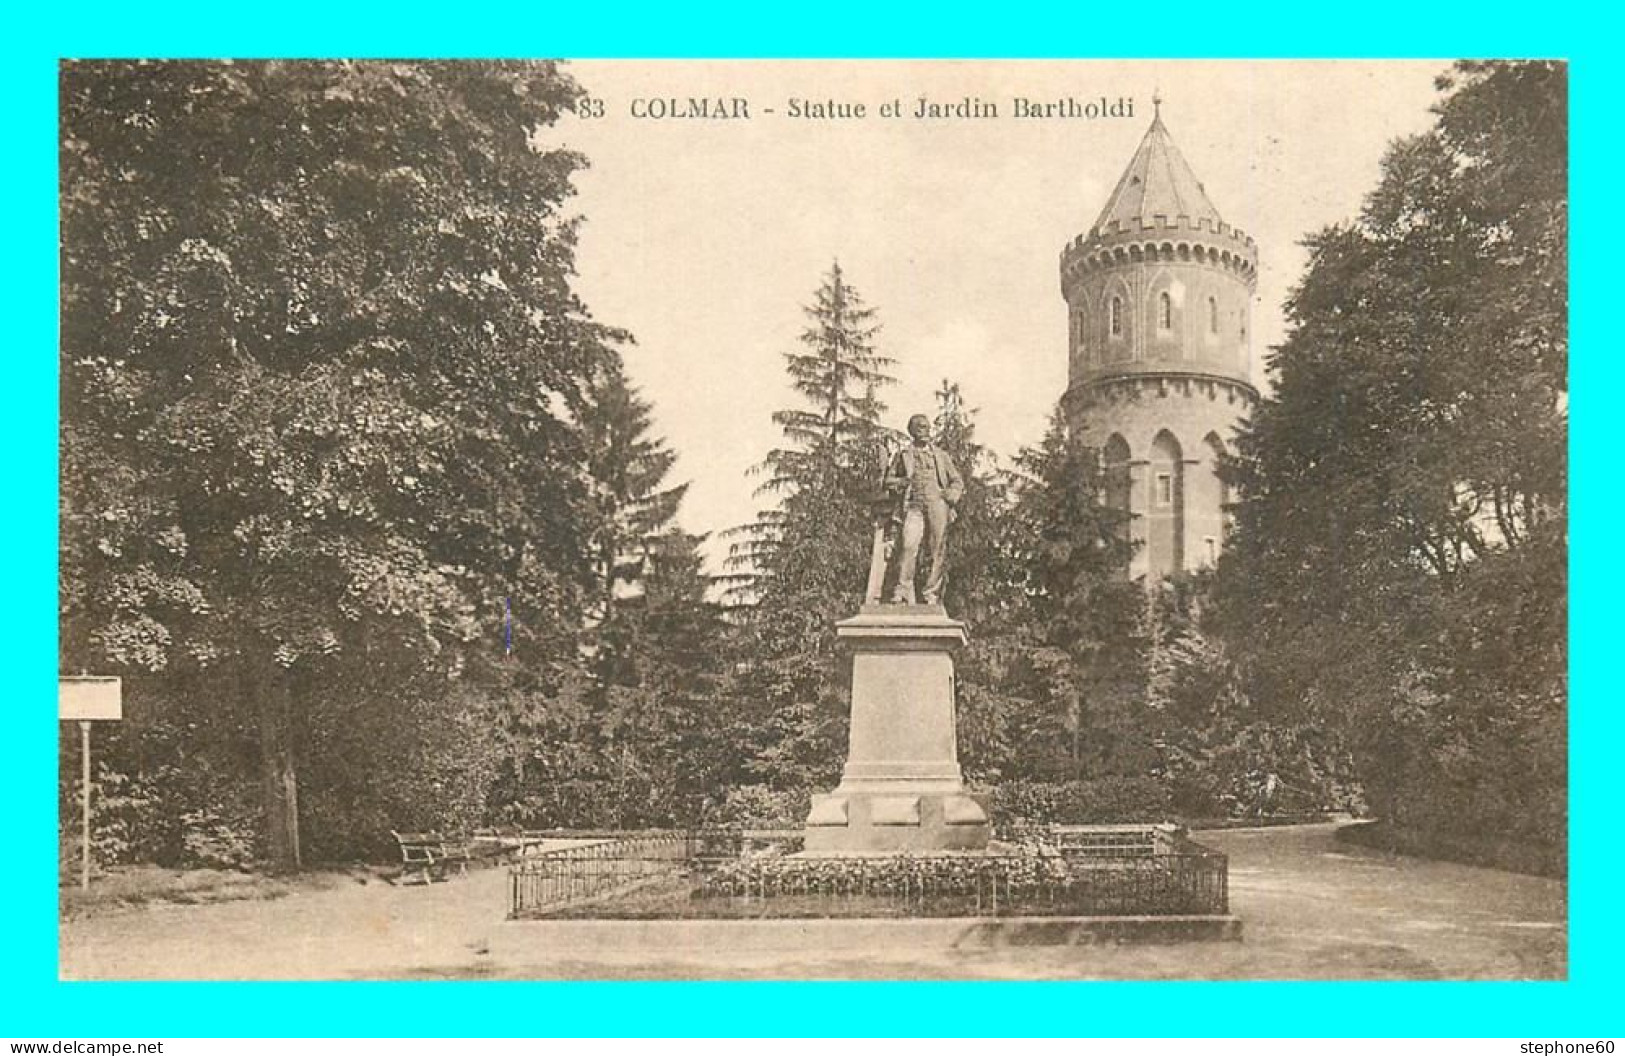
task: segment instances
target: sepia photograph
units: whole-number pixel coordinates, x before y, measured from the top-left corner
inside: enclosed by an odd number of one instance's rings
[[[1563,60],[73,60],[59,63],[58,962],[60,980],[1318,980],[1569,980],[1569,83]]]

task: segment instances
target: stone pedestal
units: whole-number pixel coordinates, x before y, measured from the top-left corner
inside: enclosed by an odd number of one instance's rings
[[[814,796],[806,827],[805,848],[808,853],[861,853],[985,849],[990,835],[984,804],[966,793],[957,757],[954,685],[954,651],[966,642],[964,624],[949,618],[940,606],[871,605],[837,625],[838,639],[851,654],[851,712],[849,753],[840,784],[833,792]]]

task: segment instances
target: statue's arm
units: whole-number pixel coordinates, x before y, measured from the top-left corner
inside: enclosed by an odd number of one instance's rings
[[[892,455],[883,478],[883,489],[888,493],[900,493],[907,489],[909,481],[909,475],[906,468],[904,454],[901,450]]]

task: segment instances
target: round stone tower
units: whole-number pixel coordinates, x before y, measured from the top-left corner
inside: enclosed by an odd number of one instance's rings
[[[1137,545],[1130,574],[1148,581],[1213,564],[1225,540],[1227,494],[1216,474],[1217,456],[1229,450],[1236,423],[1251,412],[1259,397],[1251,379],[1250,314],[1258,269],[1255,241],[1223,221],[1161,122],[1159,99],[1156,117],[1093,226],[1066,246],[1060,260],[1061,287],[1069,312],[1069,372],[1063,404],[1069,426],[1102,453],[1107,473],[1107,502],[1131,513],[1130,530]]]

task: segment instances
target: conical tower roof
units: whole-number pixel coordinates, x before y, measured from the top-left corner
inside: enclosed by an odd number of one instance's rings
[[[1119,221],[1122,228],[1137,227],[1159,215],[1169,218],[1187,217],[1192,225],[1205,218],[1216,228],[1221,222],[1218,212],[1206,195],[1204,188],[1173,142],[1160,117],[1160,102],[1151,125],[1095,223],[1094,230],[1102,230],[1112,221]]]

